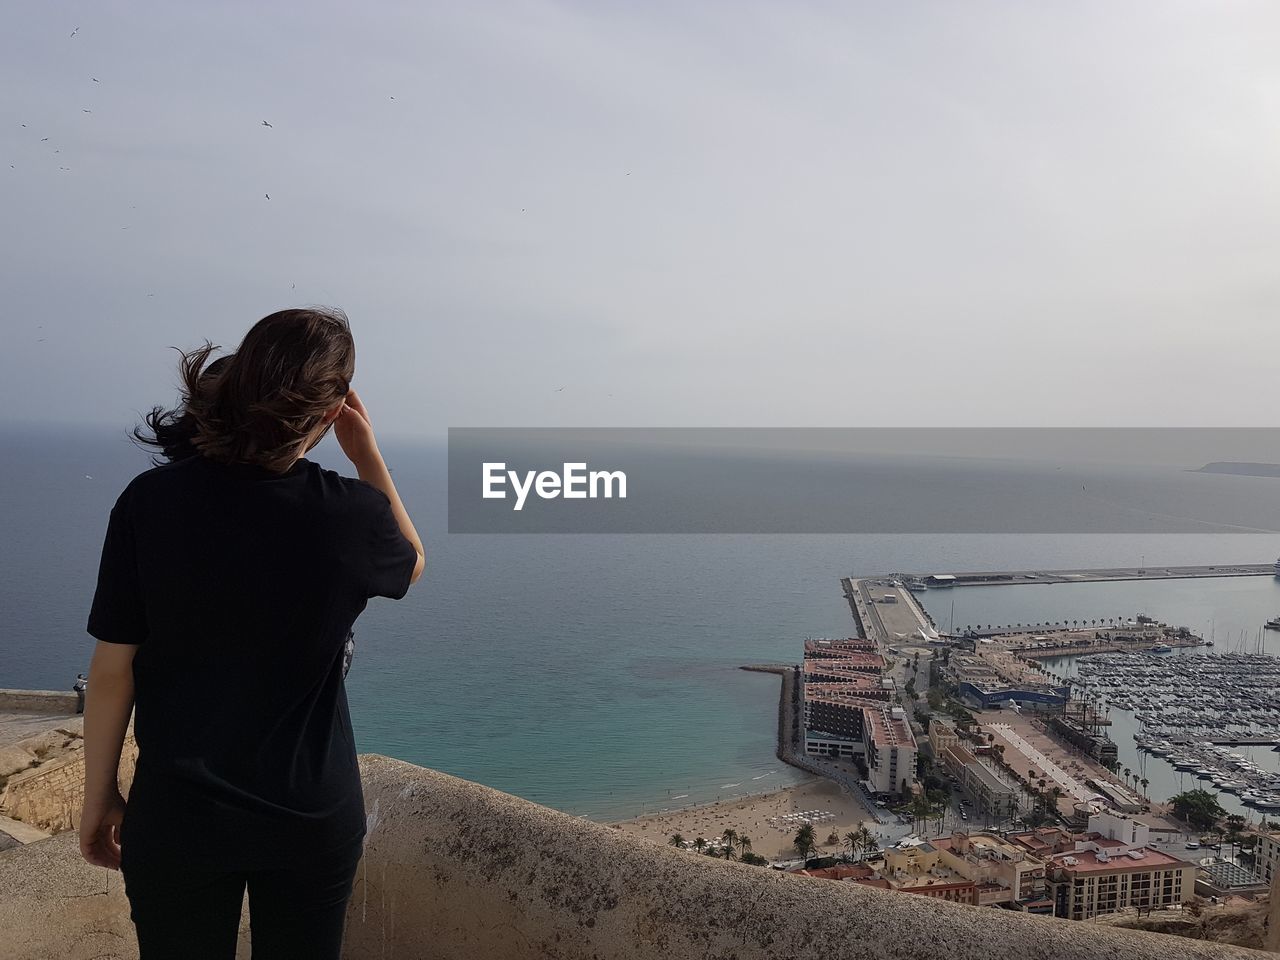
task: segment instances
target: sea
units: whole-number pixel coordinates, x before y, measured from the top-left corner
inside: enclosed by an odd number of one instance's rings
[[[398,438],[380,442],[401,495],[423,536],[429,559],[426,575],[401,602],[375,598],[355,625],[356,653],[346,684],[359,750],[401,758],[601,822],[780,788],[803,776],[775,759],[778,676],[742,671],[743,664],[798,661],[804,638],[849,636],[856,629],[838,583],[841,577],[894,572],[1273,562],[1280,553],[1280,527],[1271,510],[1254,510],[1245,520],[1255,533],[1039,534],[489,534],[448,534],[443,443]],[[125,425],[117,428],[5,426],[0,435],[0,687],[69,689],[77,673],[87,670],[95,641],[85,631],[108,512],[125,483],[150,466],[148,454],[127,441]],[[1143,613],[1213,635],[1223,652],[1233,637],[1253,641],[1262,622],[1280,612],[1280,580],[1258,578],[959,588],[926,592],[921,598],[939,626],[1121,616]],[[1197,477],[1187,515],[1248,486],[1250,503],[1272,488],[1280,496],[1280,478]],[[1122,761],[1136,770],[1144,763],[1153,796],[1177,791],[1179,775],[1138,754],[1120,717]],[[308,457],[349,476],[355,473],[330,437]],[[1264,636],[1266,651],[1280,654],[1280,634]]]

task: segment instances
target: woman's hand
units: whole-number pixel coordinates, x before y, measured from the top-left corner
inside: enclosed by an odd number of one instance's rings
[[[80,825],[80,850],[83,857],[91,864],[119,870],[121,859],[120,833],[126,802],[117,789],[112,796],[100,801],[86,800],[82,811]]]
[[[334,432],[345,455],[358,467],[376,461],[380,456],[368,413],[354,388],[348,394],[342,409],[335,422]]]

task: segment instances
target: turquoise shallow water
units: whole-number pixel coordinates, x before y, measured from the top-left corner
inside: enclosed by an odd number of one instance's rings
[[[375,600],[356,625],[357,649],[347,686],[360,750],[388,754],[497,787],[568,811],[601,819],[776,787],[795,779],[773,756],[778,679],[737,669],[741,663],[796,660],[804,637],[849,635],[854,626],[839,589],[839,576],[889,571],[1111,565],[1194,563],[1269,562],[1280,552],[1280,535],[1021,536],[811,536],[643,535],[449,536],[444,532],[443,461],[437,449],[383,443],[397,483],[428,544],[428,573],[403,602]],[[8,435],[0,477],[0,597],[6,624],[0,647],[0,686],[66,688],[87,665],[93,642],[84,629],[107,512],[125,482],[148,465],[144,454],[100,431],[55,436]],[[1208,580],[1170,594],[1086,592],[1094,585],[956,590],[958,620],[998,620],[1000,609],[1035,610],[1007,620],[1110,615],[1142,610],[1164,617],[1176,594],[1192,627],[1216,615],[1220,637],[1244,602],[1280,613],[1280,595],[1270,579],[1220,586]],[[327,441],[311,458],[349,474],[336,447]],[[945,622],[950,602],[939,593],[925,600],[934,616]],[[1160,590],[1161,584],[1124,585],[1126,591]]]

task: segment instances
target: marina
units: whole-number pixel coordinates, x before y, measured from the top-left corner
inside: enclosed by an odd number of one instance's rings
[[[1280,819],[1280,809],[1269,807],[1280,772],[1280,752],[1275,751],[1280,722],[1271,711],[1280,634],[1264,626],[1280,609],[1280,578],[1275,577],[1274,564],[1221,564],[1192,567],[1163,567],[1159,570],[1218,572],[1220,576],[1146,577],[1126,581],[1108,575],[1051,582],[1034,579],[967,584],[966,590],[928,588],[915,594],[943,635],[963,636],[969,623],[992,641],[984,647],[1008,647],[1020,657],[1040,661],[1053,682],[1072,683],[1072,708],[1093,699],[1091,731],[1110,740],[1121,768],[1116,777],[1139,778],[1142,792],[1157,802],[1197,787],[1215,793],[1222,807],[1251,821]],[[1200,646],[1150,638],[1150,643],[1126,643],[1116,652],[1099,642],[1074,650],[1065,650],[1053,628],[1065,635],[1075,620],[1090,631],[1115,632],[1122,623],[1128,634],[1137,616],[1150,625],[1158,621],[1184,625]],[[1142,663],[1144,672],[1178,677],[1177,688],[1150,689],[1150,679],[1136,671],[1123,678],[1106,664]],[[1017,620],[1037,631],[1030,644],[1019,642]],[[1227,672],[1233,659],[1246,668],[1240,686]]]
[[[1081,659],[1076,670],[1082,698],[1098,706],[1130,712],[1140,726],[1132,740],[1139,751],[1165,760],[1184,778],[1194,778],[1199,788],[1233,794],[1241,804],[1262,811],[1280,811],[1280,773],[1232,748],[1267,745],[1280,750],[1280,658],[1258,653],[1189,654],[1173,657],[1147,652],[1097,655]]]

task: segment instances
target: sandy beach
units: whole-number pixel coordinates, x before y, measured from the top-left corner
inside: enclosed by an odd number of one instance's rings
[[[873,831],[877,825],[858,800],[844,793],[835,783],[816,777],[810,781],[769,793],[690,808],[686,810],[649,815],[613,824],[617,829],[661,843],[667,843],[675,832],[690,841],[700,836],[709,840],[722,835],[726,828],[750,838],[754,853],[773,859],[796,856],[792,842],[799,822],[782,826],[769,820],[807,811],[821,811],[813,824],[822,852],[835,852],[836,848],[827,846],[825,842],[832,830],[841,836],[865,823]]]

